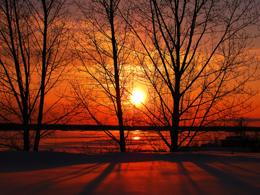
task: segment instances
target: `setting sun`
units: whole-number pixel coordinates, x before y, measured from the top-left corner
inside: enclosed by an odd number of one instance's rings
[[[131,100],[134,105],[138,105],[144,102],[146,97],[146,95],[144,91],[140,89],[134,89],[132,93]]]

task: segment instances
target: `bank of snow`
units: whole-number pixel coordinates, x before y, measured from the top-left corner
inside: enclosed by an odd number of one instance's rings
[[[0,188],[1,194],[259,194],[260,188],[260,154],[246,153],[212,152],[190,152],[174,154],[162,153],[158,154],[146,153],[127,153],[123,154],[117,153],[98,155],[86,155],[62,153],[43,152],[35,153],[13,152],[2,152],[0,155]]]

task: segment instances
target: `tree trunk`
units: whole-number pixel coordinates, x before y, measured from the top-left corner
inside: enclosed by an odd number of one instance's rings
[[[121,100],[120,85],[119,74],[117,60],[117,53],[115,53],[116,57],[114,57],[114,63],[115,79],[116,91],[116,95],[117,113],[118,123],[119,127],[120,139],[119,141],[120,149],[121,152],[125,152],[126,150],[125,138],[124,133],[123,115],[122,110]],[[113,50],[114,51],[116,52],[116,49],[115,38],[112,38]],[[113,35],[112,37],[114,37]],[[114,49],[115,47],[115,51]]]
[[[122,152],[126,152],[126,146],[125,142],[124,129],[123,120],[121,106],[121,101],[119,101],[118,108],[118,119],[119,125],[120,141],[120,151]]]
[[[113,3],[111,0],[110,5],[110,16],[109,16],[111,28],[111,40],[113,52],[114,71],[115,84],[116,88],[116,96],[117,114],[119,128],[120,138],[119,142],[120,148],[121,153],[122,152],[126,152],[126,148],[124,132],[123,117],[121,99],[120,85],[119,70],[118,57],[117,48],[117,44],[115,35],[114,22],[114,12]]]
[[[28,117],[26,116],[24,116],[24,122],[23,120],[24,125],[23,123],[24,128],[23,133],[23,150],[25,151],[29,151],[30,149],[30,135],[29,128]]]
[[[179,147],[178,142],[178,134],[179,128],[180,116],[179,112],[180,112],[179,108],[180,102],[180,77],[177,73],[175,79],[175,93],[173,97],[174,103],[173,113],[172,118],[172,128],[170,133],[171,139],[171,145],[170,152],[174,152],[178,151]]]
[[[44,100],[44,96],[40,98],[40,105],[38,119],[36,131],[34,145],[34,151],[38,151],[39,149],[40,141],[41,137],[40,133],[41,133],[42,120],[43,110]]]
[[[44,104],[45,94],[45,86],[46,74],[46,70],[47,46],[47,39],[48,21],[48,12],[45,0],[42,0],[42,3],[44,15],[44,24],[43,39],[42,58],[42,67],[41,78],[40,95],[40,99],[38,116],[36,132],[34,146],[34,151],[38,151],[39,149],[39,147],[41,136],[40,137],[42,123],[43,113]]]
[[[179,123],[179,119],[177,117],[173,117],[172,122],[173,123],[172,128],[170,133],[171,139],[171,145],[170,152],[174,152],[178,151],[179,148],[178,143],[178,139]]]

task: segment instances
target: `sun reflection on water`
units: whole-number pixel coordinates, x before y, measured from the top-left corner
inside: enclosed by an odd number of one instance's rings
[[[137,130],[133,132],[133,135],[132,140],[140,140],[141,139],[140,135],[140,131],[138,130]]]
[[[136,136],[132,137],[132,140],[140,140],[142,138],[139,136]]]

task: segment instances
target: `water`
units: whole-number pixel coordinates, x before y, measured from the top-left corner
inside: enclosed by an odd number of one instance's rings
[[[49,133],[41,140],[40,150],[54,151],[61,152],[84,153],[96,153],[115,152],[119,151],[117,144],[102,131],[61,131],[57,130]],[[127,140],[126,138],[127,147],[128,151],[141,152],[168,151],[167,147],[158,134],[159,133],[148,131],[150,132],[137,130],[133,131],[126,132]],[[196,137],[194,139],[190,146],[200,146],[204,144],[211,143],[219,143],[228,136],[232,136],[237,135],[237,133],[231,132],[207,132],[201,133]],[[5,151],[8,147],[5,145],[12,145],[12,147],[22,147],[22,136],[21,132],[0,132],[0,149]],[[246,132],[247,136],[256,137],[260,138],[260,132]],[[119,137],[118,131],[111,131],[115,137]],[[163,134],[169,142],[169,135],[167,132],[163,132]],[[187,135],[180,135],[180,140]],[[184,144],[187,144],[187,140]]]

